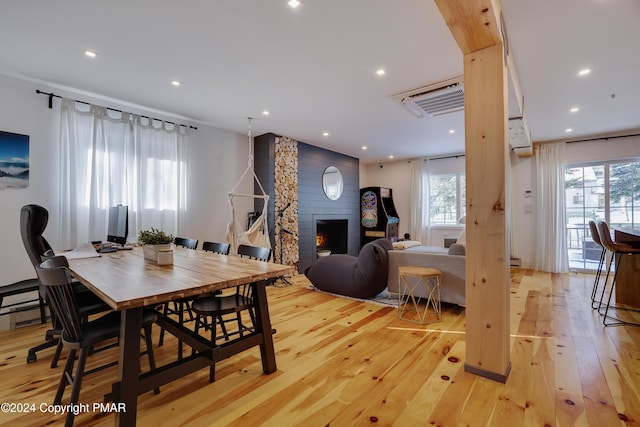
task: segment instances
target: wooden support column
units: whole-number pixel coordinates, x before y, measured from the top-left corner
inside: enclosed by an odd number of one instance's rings
[[[466,353],[465,370],[501,382],[506,382],[511,368],[510,353],[509,254],[507,177],[509,156],[507,108],[507,74],[500,26],[500,1],[482,0],[435,0],[464,56],[465,123],[467,247],[466,252]]]

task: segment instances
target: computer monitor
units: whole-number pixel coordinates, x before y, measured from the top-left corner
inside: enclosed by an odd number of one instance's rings
[[[128,206],[118,205],[109,208],[108,226],[107,237],[107,241],[121,245],[126,245],[128,234]]]

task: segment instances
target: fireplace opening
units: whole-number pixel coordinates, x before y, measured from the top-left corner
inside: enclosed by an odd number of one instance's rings
[[[332,254],[346,254],[348,251],[348,219],[332,219],[330,220],[316,220],[316,251],[327,250],[331,251]]]

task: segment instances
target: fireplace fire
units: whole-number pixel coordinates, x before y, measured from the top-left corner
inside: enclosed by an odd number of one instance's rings
[[[316,220],[316,251],[323,250],[329,250],[333,254],[346,254],[348,250],[348,219],[332,219],[330,220]]]
[[[328,244],[329,240],[327,233],[323,232],[318,232],[316,236],[316,246],[318,250],[325,249]]]

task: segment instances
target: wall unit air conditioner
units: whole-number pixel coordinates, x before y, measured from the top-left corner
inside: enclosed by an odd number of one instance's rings
[[[464,92],[463,77],[458,77],[417,89],[392,96],[392,98],[398,102],[404,107],[419,118],[430,116],[435,116],[464,110]]]

